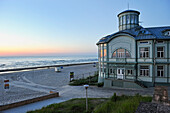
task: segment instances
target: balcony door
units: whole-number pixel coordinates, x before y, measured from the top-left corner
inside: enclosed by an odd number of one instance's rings
[[[124,77],[123,78],[125,71],[125,69],[123,68],[118,68],[117,71],[117,79],[123,79]]]

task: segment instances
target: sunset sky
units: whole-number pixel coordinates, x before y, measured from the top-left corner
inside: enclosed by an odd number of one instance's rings
[[[96,44],[98,40],[104,36],[118,31],[118,21],[117,14],[123,11],[128,9],[128,2],[131,9],[140,11],[140,20],[143,27],[170,26],[170,0],[0,0],[0,56],[13,56],[36,55],[47,55],[70,54],[97,54],[97,48]]]

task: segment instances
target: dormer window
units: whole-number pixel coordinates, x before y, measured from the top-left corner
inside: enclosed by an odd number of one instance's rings
[[[170,36],[170,29],[165,29],[167,30],[162,31],[162,34],[165,36]]]
[[[167,31],[165,32],[164,33],[165,36],[170,36],[170,31]]]

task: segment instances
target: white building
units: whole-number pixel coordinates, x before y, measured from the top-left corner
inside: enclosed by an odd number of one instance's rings
[[[155,27],[145,28],[139,25],[139,16],[140,12],[133,10],[127,10],[118,14],[119,24],[119,31],[110,35],[101,38],[97,44],[98,48],[99,73],[99,77],[98,82],[104,82],[104,87],[112,87],[112,86],[136,88],[154,86],[158,84],[170,85],[170,26],[162,27]]]

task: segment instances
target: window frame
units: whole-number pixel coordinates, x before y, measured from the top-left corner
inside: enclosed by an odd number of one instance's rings
[[[162,65],[157,65],[157,77],[162,77],[166,76],[164,74],[164,66]],[[162,66],[162,69],[158,69],[159,66]],[[161,72],[162,72],[162,73],[161,74]],[[159,76],[158,75],[159,73]]]
[[[128,76],[133,75],[133,70],[131,69],[127,69],[126,72],[127,77]],[[130,73],[129,74],[129,72],[130,72]]]
[[[141,47],[139,48],[139,58],[150,58],[150,48],[149,47]],[[145,51],[145,50],[144,51],[141,51],[142,48],[146,49],[145,48],[148,48],[148,51]],[[142,53],[142,56],[141,56]],[[147,53],[149,53],[147,54]],[[148,56],[147,56],[148,55]]]
[[[112,58],[131,58],[131,56],[130,52],[126,49],[122,48],[119,48],[115,50],[112,54]],[[119,52],[121,51],[118,52],[119,49],[124,49],[124,52]],[[122,57],[117,57],[120,56]],[[127,56],[127,54],[128,54],[128,55]]]
[[[149,77],[150,75],[150,66],[146,65],[142,65],[140,67],[140,76],[144,76]],[[149,68],[148,69],[144,68],[144,66]],[[143,66],[143,68],[141,67]],[[141,74],[141,72],[142,72],[142,73]]]
[[[141,41],[140,44],[149,44],[149,41]]]
[[[163,46],[158,46],[157,48],[157,58],[164,58],[165,54],[164,50],[165,50]],[[158,48],[163,48],[163,51],[158,51]],[[158,57],[159,54],[161,56]],[[162,53],[164,54],[161,54]],[[163,56],[162,57],[162,55],[163,55]]]

